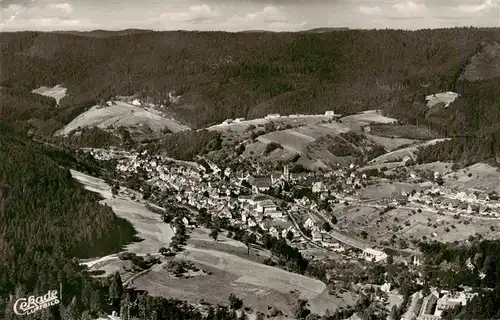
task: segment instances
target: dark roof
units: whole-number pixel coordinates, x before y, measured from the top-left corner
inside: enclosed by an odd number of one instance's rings
[[[255,186],[259,188],[266,187],[271,187],[272,184],[271,179],[270,177],[254,177],[248,182],[253,186]]]
[[[281,178],[283,174],[282,172],[275,172],[271,174],[272,178],[277,179]]]
[[[270,198],[264,195],[258,195],[253,198],[254,200],[255,201],[260,201],[267,200]]]

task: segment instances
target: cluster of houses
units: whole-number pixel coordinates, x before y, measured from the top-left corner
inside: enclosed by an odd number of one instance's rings
[[[417,320],[436,320],[441,319],[444,310],[453,308],[456,306],[460,305],[464,306],[478,294],[474,293],[469,290],[459,291],[461,292],[452,292],[444,290],[438,291],[434,290],[426,296],[421,300],[420,308],[416,307],[414,312]]]
[[[322,114],[300,114],[282,115],[278,113],[267,114],[264,118],[266,120],[277,120],[283,118],[306,118],[323,117],[323,118],[327,117],[331,119],[334,118],[338,118],[342,116],[339,114],[337,114],[333,111],[329,110],[324,112],[326,113]],[[244,119],[246,118],[240,118],[232,119],[230,118],[225,120],[220,124],[225,125],[229,125],[233,123],[239,123],[246,120]]]
[[[425,204],[433,207],[439,210],[445,210],[463,214],[482,215],[500,218],[500,202],[497,197],[486,193],[475,193],[469,194],[462,191],[456,193],[448,189],[441,187],[435,187],[422,192],[418,192],[409,195],[408,200]]]
[[[138,156],[128,157],[118,161],[117,170],[123,173],[132,173],[136,174],[140,171],[147,173],[149,184],[158,188],[163,191],[171,191],[177,203],[199,209],[204,208],[213,215],[223,218],[228,218],[230,224],[250,228],[257,226],[276,237],[286,237],[290,230],[295,238],[299,233],[287,219],[282,208],[276,203],[274,199],[260,192],[268,189],[273,186],[283,185],[286,181],[309,186],[313,192],[325,197],[332,197],[332,192],[328,183],[328,178],[351,178],[351,176],[341,171],[325,174],[323,178],[318,180],[313,174],[290,174],[288,166],[284,166],[283,171],[271,173],[267,176],[255,176],[239,174],[228,171],[229,182],[219,176],[220,170],[213,170],[209,173],[200,166],[193,165],[189,166],[173,163],[170,159],[145,154]],[[345,250],[329,233],[323,230],[320,222],[308,218],[304,223],[304,227],[311,231],[312,240],[323,246],[335,251]],[[296,204],[292,205],[290,210],[302,211],[306,214],[307,209],[316,210],[317,204],[309,199],[295,199]],[[386,258],[385,253],[374,250],[364,250],[362,257],[370,261],[380,261]],[[248,180],[254,192],[250,194],[241,186],[243,180]],[[358,180],[362,177],[353,176]],[[266,183],[260,184],[265,179]]]
[[[285,236],[290,230],[295,236],[297,233],[284,218],[283,212],[271,198],[265,195],[249,195],[242,193],[241,181],[236,178],[233,184],[220,179],[215,170],[210,174],[195,166],[190,167],[173,164],[170,160],[159,157],[134,157],[120,160],[117,166],[117,170],[123,173],[137,173],[139,169],[148,173],[149,183],[163,191],[170,190],[174,191],[176,203],[183,204],[199,209],[204,208],[213,214],[221,218],[228,218],[232,225],[245,225],[249,227],[258,226],[276,237]],[[286,179],[286,170],[280,179]]]

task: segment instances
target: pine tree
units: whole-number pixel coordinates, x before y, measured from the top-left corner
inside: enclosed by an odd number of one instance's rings
[[[121,278],[119,273],[115,272],[111,281],[111,283],[109,289],[109,296],[111,304],[113,307],[118,308],[122,297],[123,291],[123,286]]]

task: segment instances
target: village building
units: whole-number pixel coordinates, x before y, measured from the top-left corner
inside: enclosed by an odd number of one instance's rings
[[[311,187],[313,193],[319,193],[327,191],[327,188],[324,182],[322,181],[315,181],[317,182],[313,182],[312,187],[312,189]]]
[[[406,194],[396,192],[390,195],[390,201],[393,205],[397,205],[402,206],[407,204],[408,202],[408,195]]]
[[[367,248],[362,251],[362,256],[365,260],[377,262],[385,260],[388,256],[386,253],[381,251],[370,248]]]
[[[272,187],[272,181],[270,177],[262,176],[258,177],[251,177],[249,181],[249,182],[252,187],[253,192],[262,192],[266,191],[270,188]]]
[[[435,316],[434,313],[435,307],[437,303],[438,297],[439,296],[437,292],[433,292],[428,295],[429,296],[424,297],[417,320],[435,320],[440,319],[440,316]]]
[[[269,114],[265,116],[265,119],[272,119],[279,118],[280,116],[280,114],[276,113],[274,114]]]

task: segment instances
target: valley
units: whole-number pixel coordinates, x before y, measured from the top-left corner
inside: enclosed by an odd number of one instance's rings
[[[287,319],[308,320],[491,319],[500,317],[500,259],[500,153],[499,28],[466,28],[407,30],[371,30],[318,28],[302,32],[151,31],[143,29],[45,32],[39,31],[1,32],[0,43],[0,201],[0,319],[17,320],[16,300],[57,290],[59,306],[37,311],[36,319],[87,320],[240,320]],[[219,13],[202,4],[179,16],[188,19],[193,14],[205,14],[215,19]],[[46,4],[50,8],[71,13],[67,6]]]

